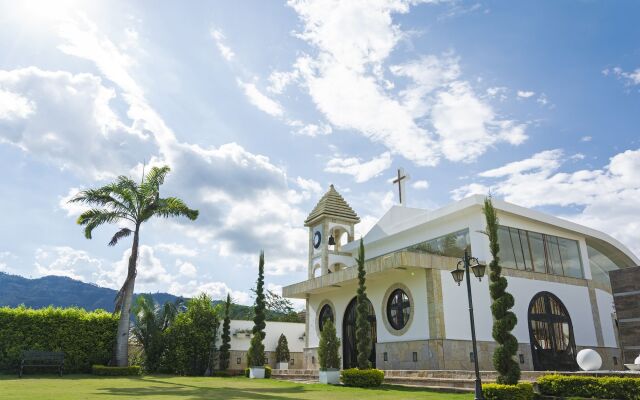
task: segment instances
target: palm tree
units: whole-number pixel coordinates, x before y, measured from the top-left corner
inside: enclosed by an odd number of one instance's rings
[[[163,334],[172,323],[179,312],[184,311],[185,307],[184,300],[180,297],[174,302],[165,302],[163,306],[156,304],[153,298],[148,294],[138,295],[132,310],[135,317],[135,322],[132,332],[144,349],[145,361],[145,369],[150,372],[156,372],[159,368],[162,355],[164,348],[164,338]]]
[[[137,265],[140,226],[154,216],[167,217],[185,216],[191,220],[195,220],[198,216],[198,211],[189,208],[181,199],[175,197],[159,198],[159,188],[164,182],[165,177],[170,170],[168,166],[152,168],[139,185],[127,176],[119,176],[116,181],[100,188],[81,191],[70,202],[84,203],[94,207],[80,214],[77,220],[78,224],[85,227],[84,232],[86,238],[91,239],[93,230],[101,224],[123,222],[128,223],[131,227],[124,227],[117,231],[109,242],[109,246],[115,246],[120,240],[133,234],[133,239],[126,280],[116,296],[114,313],[120,312],[116,344],[115,358],[118,366],[128,366],[128,340],[130,324],[130,312],[134,289]]]

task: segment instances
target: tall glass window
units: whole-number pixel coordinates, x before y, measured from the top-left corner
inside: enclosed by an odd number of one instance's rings
[[[500,248],[499,254],[502,267],[547,273],[580,278],[584,277],[578,241],[504,226],[500,226],[498,230],[498,237]]]

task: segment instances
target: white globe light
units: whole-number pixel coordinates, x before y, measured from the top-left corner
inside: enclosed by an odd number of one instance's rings
[[[639,365],[640,365],[640,355],[635,359],[634,364]]]
[[[576,360],[580,368],[585,371],[595,371],[600,369],[602,365],[602,359],[600,355],[594,350],[590,349],[584,349],[577,353]]]

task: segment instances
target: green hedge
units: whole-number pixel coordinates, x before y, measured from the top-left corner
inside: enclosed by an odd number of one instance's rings
[[[384,372],[377,369],[364,369],[352,368],[352,369],[341,370],[341,380],[346,386],[363,387],[376,387],[381,385],[384,379]]]
[[[64,352],[64,372],[90,372],[93,364],[106,364],[111,359],[116,337],[118,318],[110,313],[100,310],[89,312],[79,308],[54,308],[32,309],[21,306],[17,308],[0,307],[0,371],[14,371],[18,368],[23,350],[60,351]]]
[[[272,369],[270,366],[264,366],[265,370],[265,378],[269,378],[271,377]],[[248,378],[250,377],[250,368],[245,368],[244,372],[244,376]]]
[[[523,382],[516,385],[508,385],[491,383],[482,385],[482,390],[486,400],[533,400],[534,396],[533,385],[530,383]]]
[[[118,367],[114,367],[99,365],[92,365],[92,371],[93,375],[104,376],[139,376],[141,373],[141,367],[139,366]]]
[[[568,396],[605,399],[636,400],[640,400],[640,378],[614,377],[569,376],[557,375],[546,375],[541,377],[537,381],[541,394],[546,395],[564,397]]]

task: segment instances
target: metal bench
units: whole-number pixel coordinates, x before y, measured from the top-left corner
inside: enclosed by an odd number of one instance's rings
[[[24,368],[27,367],[56,367],[60,376],[62,375],[64,360],[64,352],[38,351],[28,350],[30,351],[23,351],[20,366],[19,377],[22,377]]]

